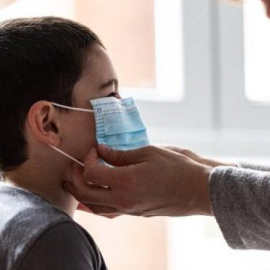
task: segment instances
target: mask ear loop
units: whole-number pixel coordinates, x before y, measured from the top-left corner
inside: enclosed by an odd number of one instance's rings
[[[93,113],[94,111],[95,110],[86,109],[82,108],[72,107],[64,105],[59,104],[52,102],[50,103],[53,104],[53,105],[58,107],[67,109],[77,111],[85,112],[89,112]]]
[[[72,160],[81,166],[84,167],[84,163],[83,163],[76,159],[71,156],[63,151],[51,145],[49,145],[51,148],[60,153],[68,158]]]
[[[67,109],[77,111],[92,113],[95,111],[93,110],[81,108],[72,107],[51,102],[52,105],[53,103],[53,105],[58,107]],[[49,145],[51,148],[63,155],[75,162],[81,166],[84,167],[84,163],[81,162],[70,155],[59,149],[58,148],[51,145]]]

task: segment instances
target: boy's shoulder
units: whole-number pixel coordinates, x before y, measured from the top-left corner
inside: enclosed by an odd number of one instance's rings
[[[7,269],[10,269],[22,258],[29,248],[44,231],[53,226],[62,222],[68,221],[72,220],[63,213],[52,206],[40,197],[26,190],[14,187],[1,183],[0,184],[0,259],[0,263],[3,268],[3,262]]]
[[[66,222],[57,225],[44,232],[40,238],[35,242],[24,257],[17,265],[16,270],[27,270],[31,269],[40,270],[48,269],[61,270],[72,270],[76,269],[81,270],[107,270],[105,263],[101,254],[95,243],[89,234],[85,233],[81,227],[74,222]]]
[[[47,266],[44,268],[44,264],[51,263],[55,264],[51,257],[55,255],[55,263],[61,267],[72,258],[67,256],[67,251],[71,251],[74,247],[78,252],[77,260],[82,255],[81,252],[86,254],[89,250],[94,252],[91,256],[101,256],[90,235],[86,232],[67,215],[44,200],[40,197],[24,189],[16,188],[0,183],[0,261],[1,269],[24,269],[21,263],[25,265],[26,269],[49,269]],[[77,268],[74,264],[72,269],[85,269],[83,268]],[[51,269],[61,269],[54,265]],[[75,238],[78,242],[73,242]],[[103,269],[101,268],[92,268],[95,269]],[[30,267],[31,262],[33,268]],[[58,261],[62,261],[62,264]],[[33,264],[39,264],[34,266]]]

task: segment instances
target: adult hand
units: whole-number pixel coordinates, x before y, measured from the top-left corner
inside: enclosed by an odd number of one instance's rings
[[[165,146],[163,147],[169,150],[170,150],[188,157],[193,160],[201,164],[213,167],[213,168],[219,166],[230,166],[234,167],[237,166],[236,163],[230,162],[225,162],[211,159],[203,157],[186,148],[182,148],[174,146]]]
[[[94,213],[103,215],[126,214],[145,216],[182,216],[198,214],[202,214],[211,215],[210,204],[208,194],[208,180],[210,172],[212,168],[201,164],[183,155],[170,150],[152,146],[130,151],[118,151],[110,149],[100,144],[97,149],[91,149],[85,161],[85,168],[84,173],[80,167],[75,167],[73,175],[73,184],[65,184],[65,188],[72,194],[82,203],[91,209]],[[108,163],[117,166],[112,168],[99,164],[99,156]]]

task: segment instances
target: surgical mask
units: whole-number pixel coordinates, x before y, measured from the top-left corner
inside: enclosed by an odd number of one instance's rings
[[[99,144],[104,144],[114,149],[121,150],[130,150],[135,149],[149,145],[149,141],[145,125],[144,125],[139,112],[133,99],[133,98],[118,99],[114,97],[108,97],[91,100],[90,101],[94,110],[71,107],[55,103],[51,103],[55,106],[77,111],[94,113],[96,125],[96,139]],[[49,145],[55,150],[79,164],[79,165],[84,166],[84,164],[78,160],[56,147]]]

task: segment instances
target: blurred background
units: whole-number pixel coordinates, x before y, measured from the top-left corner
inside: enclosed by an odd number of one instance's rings
[[[191,149],[202,155],[225,160],[243,160],[270,164],[270,77],[268,73],[270,66],[270,20],[266,19],[260,0],[246,0],[243,6],[228,4],[231,1],[209,0],[18,0],[0,0],[0,21],[12,18],[51,15],[69,18],[85,24],[97,33],[103,41],[117,68],[120,81],[120,89],[123,96],[134,96],[148,128],[151,142],[155,144],[172,144]],[[244,269],[248,270],[269,269],[270,259],[268,253],[251,251],[235,251],[228,248],[214,219],[206,217],[168,218],[152,218],[122,217],[111,220],[77,211],[75,219],[90,232],[101,249],[110,270],[143,270],[147,269],[164,270],[189,270]]]

